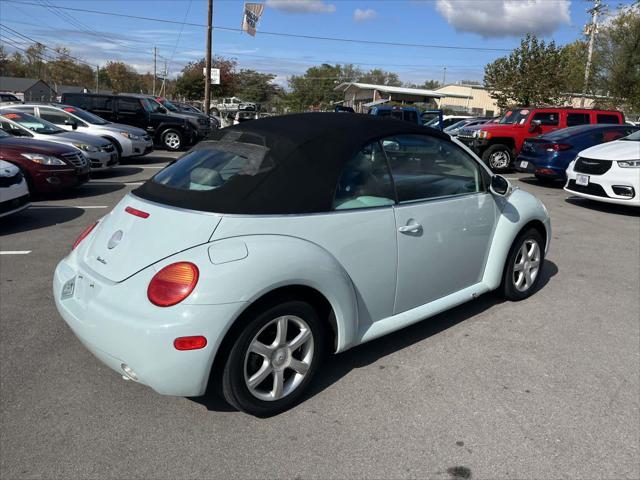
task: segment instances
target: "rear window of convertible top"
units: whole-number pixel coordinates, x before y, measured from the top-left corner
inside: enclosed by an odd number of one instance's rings
[[[213,190],[221,187],[235,177],[240,176],[253,176],[267,171],[274,167],[273,162],[267,154],[268,148],[258,145],[235,142],[226,142],[208,141],[202,143],[177,161],[161,171],[153,177],[152,182],[171,188],[186,191],[200,191]]]

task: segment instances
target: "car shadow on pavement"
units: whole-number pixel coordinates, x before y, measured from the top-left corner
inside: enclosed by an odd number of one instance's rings
[[[120,160],[120,165],[132,166],[137,165],[150,165],[163,163],[167,163],[176,159],[170,156],[156,156],[152,154],[150,155],[141,157],[125,158]]]
[[[103,195],[115,192],[124,188],[125,186],[120,183],[109,183],[89,182],[75,188],[64,191],[59,193],[49,194],[45,197],[38,197],[38,200],[54,200],[77,199]]]
[[[487,310],[506,301],[494,292],[490,292],[474,300],[466,303],[375,340],[368,342],[336,355],[326,355],[306,395],[300,400],[299,404],[318,394],[355,369],[367,366],[391,354],[402,350],[442,332]],[[219,390],[219,372],[214,372],[205,396],[189,398],[195,402],[204,405],[209,411],[234,411],[235,409],[227,404],[221,396]],[[558,273],[558,266],[553,262],[545,260],[538,291],[546,286],[550,279]]]
[[[624,216],[631,216],[640,217],[640,208],[636,207],[595,201],[593,200],[575,196],[571,196],[565,199],[566,202],[576,206],[599,212]]]
[[[0,237],[6,235],[20,233],[46,227],[71,221],[83,215],[85,211],[81,208],[67,207],[62,207],[33,208],[29,208],[6,218],[0,219]]]
[[[112,178],[116,177],[129,176],[134,175],[145,171],[141,168],[128,166],[127,167],[118,166],[105,170],[96,171],[91,173],[91,180],[99,180]]]
[[[546,180],[548,181],[541,180],[535,177],[524,177],[519,179],[522,182],[531,185],[546,188],[561,189],[564,187],[565,181],[563,180]]]

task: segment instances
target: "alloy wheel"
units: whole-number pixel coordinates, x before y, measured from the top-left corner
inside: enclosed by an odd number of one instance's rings
[[[541,254],[540,247],[537,241],[533,239],[526,239],[523,243],[516,256],[513,271],[513,282],[516,289],[521,292],[527,291],[534,283],[539,273],[540,267],[540,262]]]
[[[170,132],[166,134],[164,139],[165,145],[172,149],[177,149],[180,147],[180,143],[181,143],[180,137],[177,133],[171,132]]]
[[[510,158],[509,154],[505,151],[497,151],[490,155],[490,167],[494,169],[503,169],[507,168],[510,162]]]
[[[244,368],[244,375],[246,387],[253,396],[264,401],[272,401],[279,400],[293,392],[302,382],[306,376],[312,363],[314,352],[314,341],[312,332],[308,324],[302,319],[296,316],[287,315],[276,318],[269,322],[254,336],[245,355]]]

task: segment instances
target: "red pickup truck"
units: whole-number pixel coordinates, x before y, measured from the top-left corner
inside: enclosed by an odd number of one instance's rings
[[[526,139],[544,134],[551,131],[571,126],[586,124],[625,124],[624,116],[621,112],[613,110],[582,109],[566,107],[558,108],[515,108],[507,111],[498,123],[488,123],[478,127],[461,129],[457,138],[478,154],[487,165],[494,171],[503,171],[509,168],[519,153],[523,144]]]

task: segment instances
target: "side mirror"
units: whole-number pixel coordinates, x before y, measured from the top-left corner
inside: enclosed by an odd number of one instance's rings
[[[159,107],[158,110],[161,113],[166,114],[168,113],[167,109],[163,107]]]
[[[64,122],[66,126],[71,126],[73,130],[77,130],[78,126],[78,125],[77,121],[68,119]]]
[[[529,128],[529,132],[532,133],[533,133],[539,130],[541,126],[541,121],[539,120],[532,120]]]
[[[507,179],[506,179],[500,175],[494,175],[491,179],[490,190],[494,195],[504,196],[508,193],[510,189],[510,185]]]

